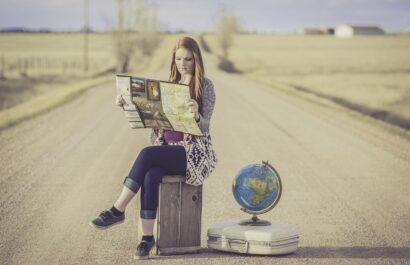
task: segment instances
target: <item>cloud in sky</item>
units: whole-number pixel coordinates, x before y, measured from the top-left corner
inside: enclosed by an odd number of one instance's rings
[[[324,25],[333,26],[343,23],[374,25],[379,25],[389,31],[400,31],[410,26],[410,0],[255,0],[251,1],[219,0],[149,0],[148,3],[157,5],[160,24],[163,29],[194,31],[212,31],[218,11],[222,6],[230,13],[238,16],[244,29],[268,32],[289,32],[299,30],[306,26],[320,26]],[[83,23],[83,0],[44,0],[40,1],[24,0],[1,0],[0,5],[0,28],[13,27],[44,28],[59,30],[77,30],[81,28]],[[115,25],[116,17],[116,5],[114,0],[90,0],[90,24],[93,29],[100,30],[106,30],[111,28]]]

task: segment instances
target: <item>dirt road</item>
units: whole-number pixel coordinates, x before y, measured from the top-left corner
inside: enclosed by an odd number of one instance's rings
[[[220,161],[217,170],[204,186],[202,245],[204,249],[201,254],[155,258],[155,264],[410,264],[410,143],[370,124],[366,124],[333,109],[313,104],[237,76],[220,73],[210,67],[208,74],[215,84],[217,99],[211,130]],[[108,84],[90,90],[72,102],[34,119],[0,132],[0,156],[1,160],[0,179],[0,264],[128,264],[149,263],[154,261],[136,261],[132,259],[138,237],[138,198],[129,206],[125,223],[105,231],[96,231],[88,225],[89,221],[112,204],[121,188],[122,182],[140,149],[148,144],[148,130],[131,130],[126,122],[122,112],[114,104],[114,84]],[[281,200],[275,209],[260,217],[275,222],[296,224],[300,231],[300,249],[296,254],[280,257],[262,257],[237,255],[206,250],[206,229],[213,223],[227,219],[248,218],[240,210],[231,193],[231,181],[240,167],[268,159],[280,173],[284,188]],[[167,79],[165,70],[156,77]]]

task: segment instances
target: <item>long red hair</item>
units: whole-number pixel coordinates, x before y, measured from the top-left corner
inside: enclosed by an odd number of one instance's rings
[[[188,50],[193,54],[194,62],[193,77],[189,85],[190,89],[191,98],[195,99],[198,103],[200,111],[202,108],[202,95],[204,83],[204,74],[205,74],[201,52],[198,43],[192,38],[188,37],[184,37],[179,39],[173,49],[172,59],[170,69],[170,74],[169,81],[176,82],[180,81],[181,77],[176,65],[175,61],[175,57],[176,51],[180,48],[184,48]]]

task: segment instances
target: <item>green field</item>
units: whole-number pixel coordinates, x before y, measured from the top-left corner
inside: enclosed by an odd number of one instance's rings
[[[228,54],[236,67],[249,77],[276,86],[284,84],[288,88],[305,92],[319,97],[326,98],[345,106],[373,116],[386,116],[386,120],[396,124],[402,122],[410,130],[410,36],[362,36],[349,39],[339,39],[332,36],[270,35],[236,35],[234,45]],[[205,39],[216,54],[218,54],[217,39],[212,35],[206,35]]]

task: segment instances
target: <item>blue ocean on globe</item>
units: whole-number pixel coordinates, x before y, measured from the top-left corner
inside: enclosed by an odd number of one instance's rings
[[[236,200],[242,207],[251,211],[261,211],[272,205],[276,200],[278,196],[278,190],[279,186],[278,177],[274,171],[268,166],[260,164],[251,164],[241,169],[235,177],[233,185],[233,193]]]

